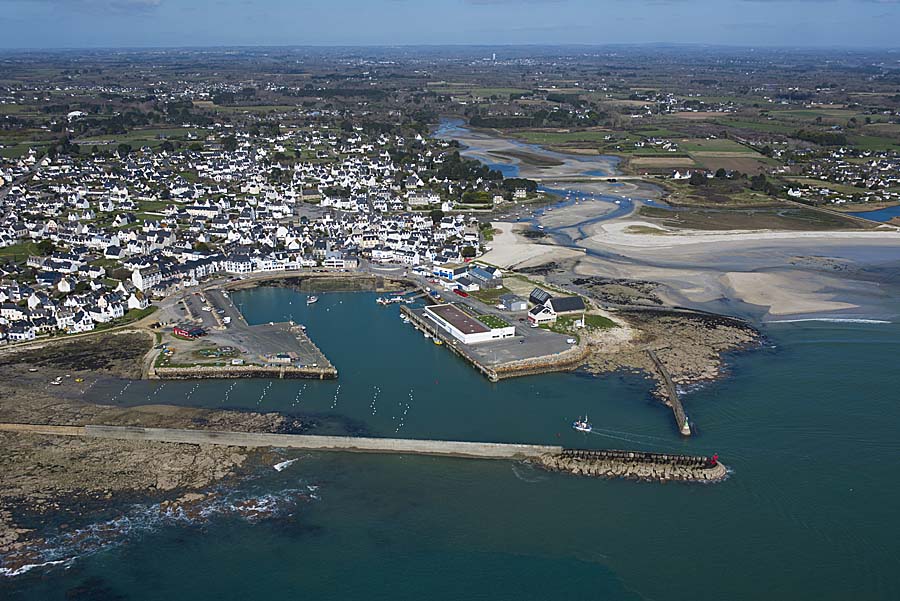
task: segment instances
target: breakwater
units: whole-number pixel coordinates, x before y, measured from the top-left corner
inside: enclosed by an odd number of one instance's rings
[[[688,437],[692,434],[689,422],[673,381],[665,366],[655,351],[648,349],[647,353],[661,376],[667,396],[668,404],[672,409],[676,424],[681,434]]]
[[[621,478],[645,481],[671,482],[700,482],[711,483],[723,481],[728,475],[727,468],[715,457],[676,455],[642,452],[599,450],[566,450],[559,453],[544,454],[538,460],[540,465],[553,471],[561,471],[583,476],[610,478]]]
[[[263,433],[96,425],[78,426],[57,426],[22,424],[0,424],[0,432],[62,436],[78,436],[106,439],[204,445],[216,445],[253,448],[273,447],[319,451],[330,451],[438,456],[480,459],[528,460],[549,470],[587,476],[655,481],[714,482],[724,480],[728,471],[716,458],[611,450],[576,450],[550,445],[388,438],[376,438]]]

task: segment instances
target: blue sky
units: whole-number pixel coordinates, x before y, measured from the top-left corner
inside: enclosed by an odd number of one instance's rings
[[[0,48],[137,47],[255,45],[565,44],[646,43],[665,42],[768,46],[819,46],[900,47],[900,0],[0,0]]]

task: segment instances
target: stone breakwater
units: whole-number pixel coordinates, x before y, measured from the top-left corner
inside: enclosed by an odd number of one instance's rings
[[[624,451],[588,451],[566,450],[561,453],[548,453],[541,455],[536,462],[545,469],[583,476],[626,479],[657,482],[686,482],[709,483],[722,482],[728,475],[727,467],[713,458]]]

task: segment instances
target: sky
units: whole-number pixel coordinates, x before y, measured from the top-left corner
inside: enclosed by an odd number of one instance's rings
[[[722,44],[739,46],[900,47],[900,0],[0,0],[0,47],[28,49],[126,47],[478,44],[482,45],[666,43]]]

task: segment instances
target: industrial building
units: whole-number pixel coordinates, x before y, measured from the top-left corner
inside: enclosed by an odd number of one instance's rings
[[[465,344],[474,344],[514,337],[516,328],[508,324],[503,327],[491,327],[481,321],[454,304],[445,304],[426,307],[423,314],[441,329]]]

